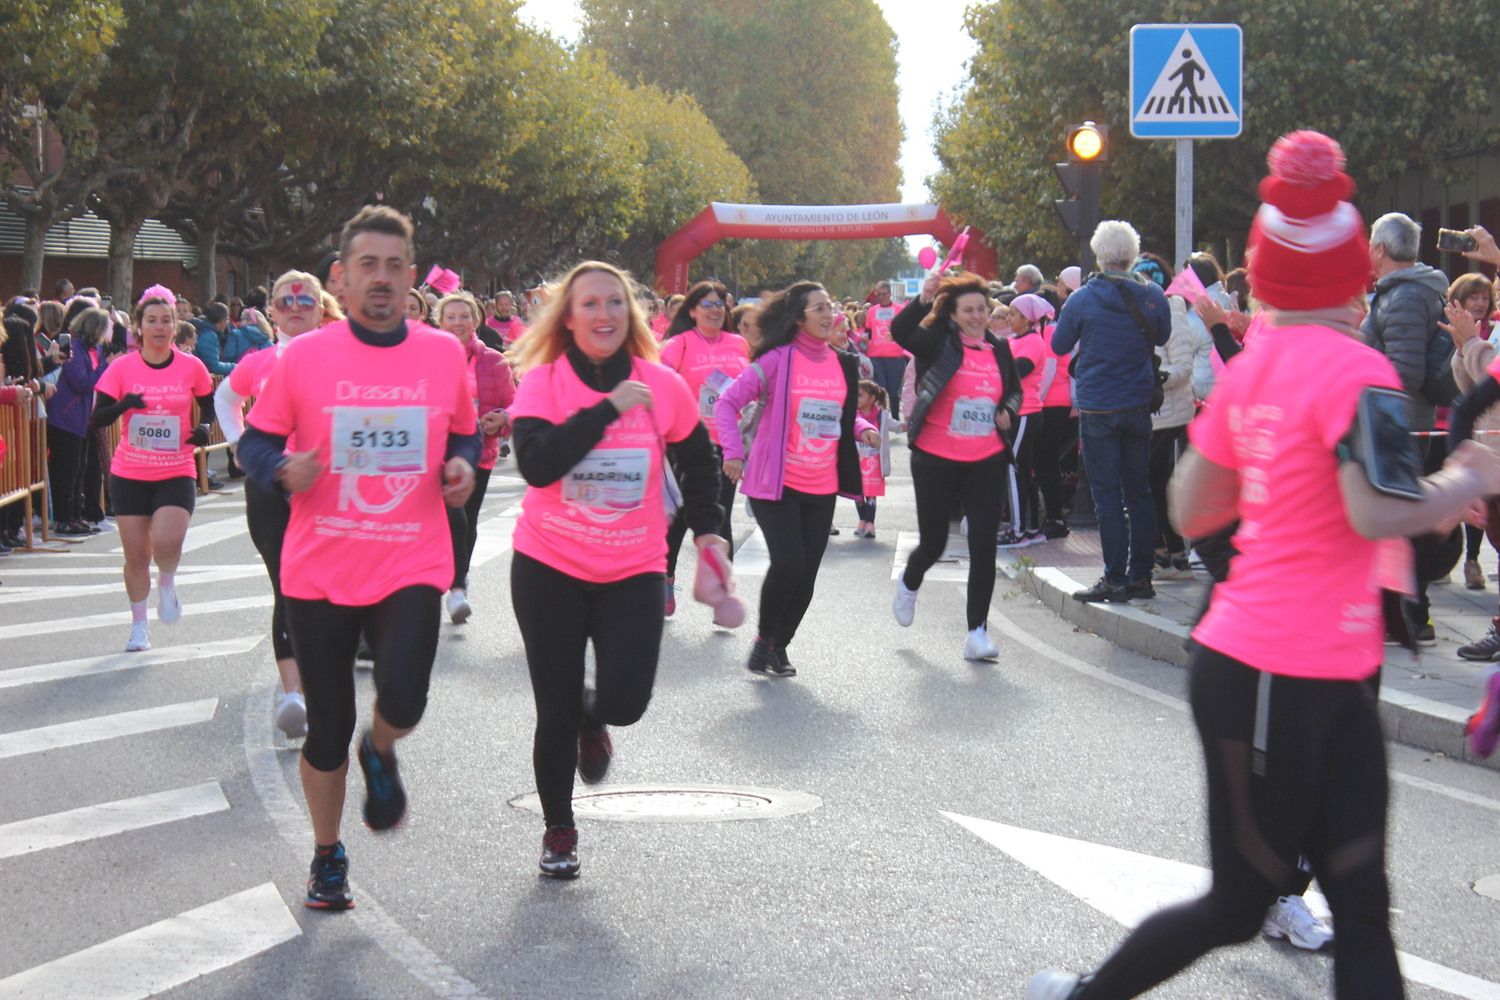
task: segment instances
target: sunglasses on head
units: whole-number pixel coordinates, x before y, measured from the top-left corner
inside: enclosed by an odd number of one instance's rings
[[[319,303],[318,299],[310,294],[303,293],[301,294],[290,294],[281,296],[275,299],[275,305],[281,309],[291,311],[299,308],[308,309],[316,307]]]

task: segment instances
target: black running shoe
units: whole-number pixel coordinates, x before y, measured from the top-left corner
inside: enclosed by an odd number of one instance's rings
[[[1132,580],[1127,583],[1126,588],[1129,599],[1148,599],[1157,596],[1151,578],[1146,578],[1138,580]]]
[[[796,676],[797,672],[791,663],[784,647],[779,645],[771,645],[772,661],[768,666],[766,671],[769,676],[784,678]]]
[[[407,800],[398,772],[394,754],[388,759],[379,753],[374,746],[371,733],[366,730],[361,739],[358,751],[358,759],[364,774],[367,792],[363,813],[366,824],[373,831],[385,831],[399,824],[406,814]]]
[[[1085,590],[1074,592],[1072,596],[1074,600],[1087,603],[1101,602],[1120,603],[1128,602],[1130,596],[1127,585],[1112,583],[1105,577],[1101,577],[1093,586]]]
[[[579,875],[580,866],[577,854],[577,831],[575,827],[549,826],[544,834],[542,852],[539,862],[539,868],[542,874],[548,877],[560,879],[573,879]]]
[[[778,667],[775,652],[769,640],[758,636],[753,646],[746,668],[752,673],[767,674],[771,672],[773,667]]]
[[[586,723],[579,729],[577,770],[580,778],[585,784],[596,784],[605,778],[612,759],[612,740],[606,726],[601,723]]]
[[[316,850],[310,869],[305,906],[312,909],[340,911],[354,908],[355,904],[348,885],[348,858],[343,844],[339,841],[331,852]]]

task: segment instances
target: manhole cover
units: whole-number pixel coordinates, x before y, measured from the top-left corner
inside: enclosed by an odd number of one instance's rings
[[[771,789],[728,786],[618,786],[605,790],[584,792],[573,796],[574,813],[577,818],[621,822],[687,823],[780,818],[813,810],[821,805],[821,799],[810,794]],[[510,800],[512,806],[539,814],[542,810],[537,794],[529,793]]]
[[[1500,874],[1483,877],[1474,884],[1473,888],[1476,893],[1490,899],[1500,901]]]

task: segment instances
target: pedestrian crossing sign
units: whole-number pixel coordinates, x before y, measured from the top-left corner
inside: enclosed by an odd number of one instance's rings
[[[1131,134],[1138,138],[1167,139],[1235,138],[1242,128],[1242,31],[1237,24],[1136,24],[1130,31],[1130,86]]]

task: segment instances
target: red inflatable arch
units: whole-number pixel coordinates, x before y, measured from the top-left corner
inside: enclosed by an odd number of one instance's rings
[[[959,232],[940,207],[930,204],[889,204],[838,206],[781,206],[713,203],[661,243],[657,251],[655,285],[660,294],[685,293],[689,287],[689,264],[719,239],[736,238],[787,240],[840,239],[870,239],[928,234],[946,246],[952,246]],[[966,269],[991,279],[998,276],[997,256],[979,231],[973,227],[961,261]]]

